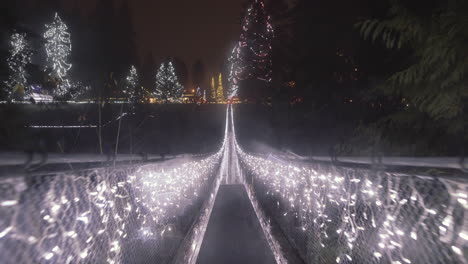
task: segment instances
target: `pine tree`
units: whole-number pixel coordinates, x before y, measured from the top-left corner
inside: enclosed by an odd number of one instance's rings
[[[45,47],[47,56],[48,68],[52,71],[51,75],[55,80],[57,84],[56,90],[54,92],[55,95],[61,97],[67,95],[71,86],[67,76],[68,71],[72,68],[72,64],[68,61],[71,53],[71,40],[67,25],[63,22],[57,12],[51,24],[46,24],[46,30],[44,34],[44,39],[46,40]]]
[[[214,100],[216,100],[216,94],[217,96],[216,88],[215,79],[213,76],[211,79],[211,98]]]
[[[466,50],[466,42],[468,34],[468,2],[454,0],[448,4],[436,5],[417,12],[405,1],[391,1],[388,18],[382,20],[374,19],[365,20],[357,25],[365,38],[374,40],[381,39],[388,49],[405,49],[410,51],[412,56],[412,64],[390,76],[389,80],[376,88],[390,100],[397,98],[401,103],[398,109],[375,124],[385,137],[401,141],[402,136],[408,136],[408,123],[413,127],[424,127],[413,132],[414,138],[421,138],[421,131],[439,129],[436,134],[458,135],[464,143],[468,138],[466,131],[468,124],[466,117],[468,111],[466,102],[468,98],[467,80],[468,72],[468,54]],[[401,137],[395,136],[393,128],[403,132]]]
[[[179,102],[182,97],[184,88],[179,82],[178,78],[175,72],[175,70],[171,61],[161,63],[159,70],[158,69],[156,76],[156,85],[154,94],[157,99],[162,100],[166,102]]]
[[[123,92],[127,97],[128,95],[129,100],[132,101],[136,100],[138,96],[137,93],[138,93],[137,89],[140,82],[138,74],[136,69],[134,65],[132,65],[130,69],[129,73],[125,80],[125,86]]]
[[[238,44],[236,44],[236,45],[233,49],[231,55],[229,59],[230,65],[228,80],[229,85],[228,90],[228,98],[231,98],[237,96],[239,85],[239,76],[241,71],[240,62],[240,49]]]
[[[7,96],[11,98],[13,94],[17,92],[24,91],[27,84],[27,79],[26,66],[31,63],[32,51],[24,33],[14,33],[11,37],[10,44],[11,46],[9,51],[10,55],[7,61],[10,72],[9,80],[6,82],[7,90]]]
[[[222,80],[222,75],[220,72],[218,79],[217,96],[217,101],[220,102],[224,101],[224,90]]]
[[[234,96],[238,86],[239,81],[248,80],[259,80],[266,83],[271,82],[272,76],[272,44],[274,33],[271,21],[271,17],[267,14],[263,0],[252,0],[249,6],[245,17],[242,23],[242,29],[239,42],[233,50],[230,59],[231,64],[230,75],[230,97]]]

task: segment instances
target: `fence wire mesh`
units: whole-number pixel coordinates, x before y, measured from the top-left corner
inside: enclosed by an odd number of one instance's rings
[[[241,165],[248,183],[253,190],[266,215],[279,227],[289,243],[306,263],[467,263],[468,245],[468,183],[466,179],[450,177],[432,177],[393,173],[360,168],[342,167],[324,163],[305,163],[285,161],[253,155],[240,151]]]
[[[207,158],[189,161],[165,169],[158,165],[116,167],[40,176],[27,179],[6,177],[0,180],[0,262],[5,264],[36,263],[171,263],[181,243],[199,212],[203,201],[207,198],[217,171],[221,154],[219,153]]]

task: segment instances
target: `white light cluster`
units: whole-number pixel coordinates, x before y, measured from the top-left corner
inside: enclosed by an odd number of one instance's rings
[[[228,76],[229,86],[228,96],[231,98],[237,96],[240,81],[245,80],[257,79],[266,82],[271,82],[272,78],[272,43],[274,36],[274,32],[270,16],[267,13],[263,0],[253,0],[242,23],[241,34],[238,42],[233,49],[229,58],[230,67]]]
[[[7,60],[8,65],[10,70],[10,74],[9,79],[6,83],[8,90],[7,89],[8,96],[10,96],[21,87],[24,90],[27,84],[26,70],[26,66],[31,63],[32,52],[28,42],[26,38],[26,34],[22,33],[15,33],[11,35],[10,44],[10,54]]]
[[[166,101],[171,102],[179,102],[182,97],[184,88],[179,82],[178,78],[175,72],[175,69],[171,61],[161,63],[160,67],[157,72],[156,77],[156,89],[154,95],[157,99]]]
[[[59,83],[56,90],[54,92],[56,96],[65,96],[69,91],[71,86],[67,76],[68,71],[71,69],[72,65],[69,61],[72,47],[71,44],[71,40],[67,25],[63,22],[57,12],[51,24],[45,24],[46,30],[44,34],[46,52],[48,65],[52,72],[52,77],[56,78]]]
[[[136,98],[137,94],[137,88],[139,83],[140,83],[138,74],[136,69],[134,65],[132,65],[129,72],[128,76],[126,78],[126,84],[124,90],[123,89],[124,94],[128,96],[130,100],[134,100]]]
[[[86,85],[78,81],[78,82],[69,83],[69,88],[68,92],[71,98],[72,99],[76,100],[84,95],[90,91],[91,91],[91,87],[90,85]]]
[[[166,228],[170,223],[171,219],[184,211],[185,207],[191,204],[194,199],[198,198],[203,187],[215,173],[215,167],[220,163],[221,152],[203,160],[185,163],[175,168],[167,170],[159,170],[161,171],[142,169],[136,171],[129,179],[132,185],[135,186],[135,197],[136,201],[141,207],[147,209],[149,214],[143,214],[139,215],[146,230],[150,229],[156,225],[165,233],[170,229]],[[154,235],[154,233],[150,233],[147,235]]]
[[[201,195],[201,188],[206,185],[220,161],[221,154],[218,153],[204,159],[175,164],[167,169],[161,169],[161,165],[148,165],[141,167],[129,167],[102,169],[78,173],[52,175],[30,180],[39,181],[29,186],[20,178],[5,178],[0,181],[0,256],[3,263],[121,263],[125,253],[132,252],[131,244],[134,239],[157,239],[161,241],[171,233],[180,232],[170,221],[181,215],[185,208],[191,205],[196,197]]]
[[[239,81],[239,77],[241,73],[241,68],[239,64],[240,62],[240,49],[238,44],[236,44],[231,53],[231,55],[229,59],[230,66],[228,79],[229,83],[228,90],[228,98],[232,98],[238,95]]]
[[[315,238],[322,247],[335,247],[339,252],[336,259],[337,264],[351,261],[365,249],[371,251],[375,260],[393,263],[420,263],[414,257],[432,259],[443,262],[448,260],[466,262],[465,258],[461,252],[468,247],[468,218],[467,195],[468,185],[462,181],[450,184],[448,180],[401,175],[382,172],[374,174],[370,171],[341,168],[328,165],[296,165],[276,159],[266,158],[245,153],[238,146],[239,156],[244,165],[266,189],[266,194],[276,201],[278,210],[282,210],[281,215],[295,219],[301,224],[300,228],[305,232],[318,234]],[[439,182],[439,191],[432,194],[432,199],[441,199],[431,203],[421,187],[427,185],[434,187]],[[411,256],[411,250],[416,248],[418,244],[433,246],[433,250],[428,249]],[[455,224],[453,219],[457,209],[462,211],[462,223]],[[446,250],[452,248],[452,253]],[[448,233],[448,238],[443,237]],[[437,238],[433,241],[430,237]],[[460,230],[459,234],[454,230]]]

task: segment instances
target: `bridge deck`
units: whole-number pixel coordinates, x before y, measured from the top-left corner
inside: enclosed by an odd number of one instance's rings
[[[275,259],[265,237],[258,219],[256,215],[243,185],[221,185],[216,198],[214,206],[202,244],[198,258],[197,263],[201,264],[222,263],[224,264],[235,263],[249,264],[276,263]]]

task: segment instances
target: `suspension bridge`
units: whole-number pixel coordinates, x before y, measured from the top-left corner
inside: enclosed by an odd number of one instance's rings
[[[431,176],[408,168],[415,164],[414,159],[392,161],[393,165],[403,162],[405,169],[399,170],[394,166],[366,166],[364,161],[333,162],[319,159],[301,159],[285,156],[263,155],[246,152],[237,142],[233,106],[227,106],[224,138],[218,152],[207,155],[175,158],[165,162],[115,165],[107,167],[41,173],[32,180],[20,177],[1,177],[0,182],[0,257],[4,263],[262,263],[468,263],[468,182],[449,166],[443,175]]]

